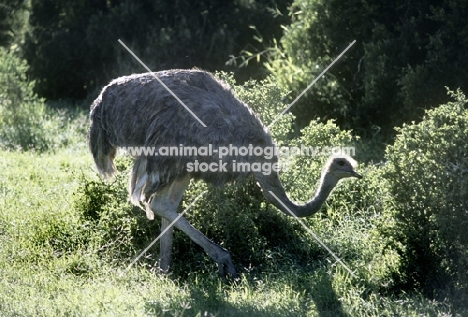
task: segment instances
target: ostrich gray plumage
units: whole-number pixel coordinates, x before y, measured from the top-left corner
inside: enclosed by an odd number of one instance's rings
[[[214,148],[231,145],[238,147],[250,144],[263,147],[274,146],[270,136],[256,115],[242,102],[235,97],[228,86],[204,71],[190,70],[159,71],[156,75],[207,125],[206,129],[149,73],[134,75],[118,78],[105,87],[93,104],[91,114],[90,145],[100,173],[110,177],[116,172],[112,162],[116,147],[139,146],[159,147],[179,145],[201,147],[211,144]],[[187,163],[197,160],[201,163],[219,162],[218,154],[214,152],[212,156],[141,156],[136,159],[134,173],[132,173],[131,194],[142,175],[138,171],[143,169],[148,175],[148,180],[141,198],[144,202],[155,192],[187,174]],[[232,172],[232,164],[225,164],[227,172],[192,172],[191,177],[218,186],[247,177],[250,173]],[[263,162],[267,160],[257,156],[239,156],[223,156],[222,162]],[[274,162],[277,158],[273,158],[269,161]]]
[[[118,147],[142,147],[187,146],[199,148],[211,144],[213,148],[233,146],[237,148],[250,145],[264,148],[275,146],[266,128],[248,106],[235,97],[230,87],[222,81],[216,79],[209,73],[199,70],[171,70],[158,72],[155,75],[168,86],[208,127],[203,127],[150,73],[127,76],[116,79],[106,86],[92,105],[90,117],[89,145],[98,169],[104,176],[109,177],[116,173],[113,161]],[[226,172],[187,172],[187,163],[194,162],[219,163],[218,152],[212,155],[170,156],[136,156],[131,176],[129,188],[132,202],[137,205],[145,204],[148,217],[152,218],[152,210],[168,220],[174,218],[176,210],[189,179],[200,179],[214,185],[221,185],[243,179],[253,174],[263,191],[266,198],[288,216],[290,211],[300,217],[309,216],[318,211],[340,179],[346,177],[361,177],[354,171],[355,161],[350,158],[331,158],[323,170],[319,188],[314,198],[305,204],[297,205],[288,198],[276,172],[265,174],[261,172],[240,172],[232,170],[232,162],[266,163],[277,163],[277,156],[272,156],[269,160],[265,156],[229,155],[222,158],[222,163],[226,162]],[[177,226],[203,247],[220,266],[220,272],[235,274],[228,252],[213,243],[187,223],[181,224],[179,219]],[[269,192],[271,191],[284,203],[285,207]]]

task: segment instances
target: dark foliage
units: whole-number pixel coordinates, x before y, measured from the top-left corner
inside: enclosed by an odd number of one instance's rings
[[[424,110],[448,101],[444,86],[457,87],[467,91],[468,31],[466,21],[468,6],[465,1],[401,1],[391,2],[354,0],[345,2],[340,1],[296,0],[292,8],[293,20],[282,39],[282,54],[272,58],[269,66],[276,75],[280,83],[293,91],[290,98],[294,98],[353,40],[358,41],[336,65],[332,67],[292,109],[300,126],[305,126],[314,116],[324,119],[335,118],[341,127],[350,128],[362,136],[370,136],[379,133],[386,142],[394,135],[393,127],[422,118]]]
[[[2,1],[0,4],[0,46],[7,47],[20,37],[21,29],[23,25],[24,21],[24,15],[26,11],[26,1],[22,0],[10,0],[8,1]]]
[[[24,55],[31,67],[29,72],[37,81],[37,93],[47,98],[84,98],[87,93],[100,87],[119,75],[145,71],[124,49],[116,40],[121,39],[154,71],[173,68],[188,68],[197,67],[209,70],[217,70],[226,69],[225,62],[229,59],[229,55],[235,55],[252,41],[253,31],[248,25],[254,25],[269,38],[279,37],[281,33],[280,25],[287,17],[273,15],[272,11],[278,7],[284,11],[289,1],[262,1],[250,2],[238,1],[228,2],[216,0],[196,1],[133,1],[125,0],[103,1],[68,1],[50,0],[42,1],[31,0],[30,28],[24,45]],[[249,76],[254,74],[256,70],[251,70]]]

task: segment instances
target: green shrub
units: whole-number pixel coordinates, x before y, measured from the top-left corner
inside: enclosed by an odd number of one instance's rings
[[[34,82],[29,81],[27,75],[29,68],[25,61],[20,59],[10,52],[0,47],[0,147],[8,149],[33,150],[41,152],[48,150],[54,150],[59,147],[84,145],[86,141],[86,134],[88,122],[88,115],[75,103],[65,101],[45,102],[33,93]]]
[[[393,127],[421,119],[424,109],[429,109],[447,101],[444,85],[467,89],[466,74],[464,70],[468,68],[466,56],[462,53],[467,50],[467,33],[458,31],[465,29],[468,6],[462,1],[444,1],[430,2],[421,0],[388,2],[355,0],[351,1],[329,0],[294,0],[290,8],[291,24],[284,27],[284,33],[279,45],[267,51],[270,55],[266,66],[275,76],[275,82],[291,91],[291,100],[301,93],[352,41],[357,40],[351,49],[291,108],[299,125],[304,128],[311,119],[318,117],[336,119],[339,126],[347,129],[351,127],[359,135],[369,137],[377,132],[388,143],[394,136]]]
[[[144,211],[130,204],[127,191],[128,175],[130,168],[131,158],[119,157],[116,161],[116,167],[120,172],[112,182],[103,181],[99,176],[92,177],[82,174],[79,178],[79,185],[74,195],[74,209],[79,215],[81,224],[89,236],[88,246],[92,252],[96,252],[101,257],[113,261],[125,260],[130,261],[138,251],[146,247],[153,238],[157,237],[159,226],[155,227],[155,223],[147,220]]]
[[[27,12],[27,2],[20,0],[12,0],[7,2],[2,2],[0,5],[0,46],[7,47],[13,44],[21,43],[23,36],[24,30],[23,30],[27,17],[26,10]]]
[[[460,90],[455,93],[449,92],[455,100],[427,112],[422,123],[405,125],[400,129],[394,145],[387,147],[388,164],[385,168],[385,176],[390,183],[393,202],[389,207],[394,209],[395,225],[387,234],[401,257],[401,261],[397,279],[401,288],[418,289],[430,296],[444,295],[446,291],[456,294],[467,294],[466,273],[468,269],[468,237],[466,233],[466,226],[468,222],[467,205],[468,181],[466,175],[468,171],[468,122],[467,99]]]
[[[282,174],[282,179],[287,190],[294,199],[309,199],[314,195],[316,187],[318,183],[323,165],[332,153],[332,148],[345,148],[350,147],[350,154],[353,155],[351,147],[354,147],[355,140],[350,131],[343,131],[331,120],[325,123],[321,123],[319,119],[311,121],[309,125],[301,130],[301,136],[290,141],[288,146],[300,148],[303,147],[313,148],[316,152],[309,151],[310,156],[304,155],[297,155],[286,157],[283,160],[287,168],[286,172]]]
[[[260,81],[252,80],[247,80],[244,84],[235,86],[232,74],[228,76],[221,73],[220,77],[229,83],[233,86],[237,97],[247,103],[252,110],[258,115],[265,126],[269,127],[269,132],[272,137],[279,146],[285,144],[292,136],[295,116],[290,113],[286,113],[280,116],[280,113],[287,108],[287,104],[285,104],[285,100],[288,93],[284,88],[280,88],[277,84],[272,82],[272,78],[268,78]]]
[[[45,107],[44,102],[35,95],[32,90],[33,83],[28,81],[26,75],[28,67],[25,61],[22,61],[13,54],[0,47],[0,146],[6,148],[12,149],[17,148],[43,150],[47,149],[49,145],[49,136],[44,128]]]

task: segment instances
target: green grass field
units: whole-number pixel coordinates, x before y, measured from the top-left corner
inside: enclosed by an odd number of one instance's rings
[[[387,257],[375,252],[383,246],[372,234],[373,227],[358,214],[353,217],[337,217],[339,211],[331,209],[337,204],[326,205],[326,214],[339,220],[333,228],[328,219],[317,219],[314,228],[329,246],[343,254],[358,278],[353,277],[327,254],[295,263],[293,253],[283,259],[280,253],[272,252],[269,263],[256,270],[243,270],[238,281],[224,281],[217,276],[215,265],[203,255],[206,266],[193,272],[184,272],[184,261],[178,260],[174,274],[162,275],[139,263],[127,272],[123,272],[135,254],[127,254],[123,260],[104,255],[89,240],[93,233],[88,232],[74,207],[80,175],[94,175],[92,159],[83,141],[50,152],[41,153],[14,151],[0,151],[0,316],[447,316],[452,314],[451,306],[445,302],[430,301],[417,294],[392,295],[381,290],[385,287],[385,272],[394,260],[390,253]],[[331,199],[340,197],[341,193],[338,189]],[[306,236],[306,243],[313,244],[313,239]],[[203,254],[198,249],[194,253]]]

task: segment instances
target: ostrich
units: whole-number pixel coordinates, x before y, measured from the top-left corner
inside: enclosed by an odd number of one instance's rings
[[[105,87],[92,105],[90,114],[89,145],[98,171],[106,178],[112,177],[116,171],[113,161],[118,147],[149,147],[180,146],[201,148],[209,145],[213,148],[252,146],[264,148],[275,146],[265,127],[247,105],[235,97],[227,84],[215,78],[210,73],[199,70],[167,70],[154,74],[208,126],[204,128],[155,78],[151,73],[138,74],[117,78]],[[235,171],[232,162],[253,164],[278,163],[276,155],[269,156],[243,155],[233,152],[221,158],[214,150],[209,156],[194,152],[184,156],[136,155],[130,176],[129,187],[130,199],[132,203],[145,209],[148,218],[153,219],[155,214],[162,218],[161,230],[165,229],[178,217],[177,208],[191,179],[200,180],[218,186],[237,181],[253,175],[263,191],[265,198],[285,214],[290,215],[289,210],[299,217],[311,216],[318,211],[340,179],[348,177],[362,178],[354,169],[356,163],[351,157],[331,157],[324,167],[316,194],[309,202],[299,205],[289,199],[275,170],[270,173],[249,170]],[[173,225],[186,234],[196,243],[218,264],[219,274],[236,276],[236,271],[229,252],[209,239],[182,217]],[[171,264],[172,232],[171,227],[161,239],[159,264],[161,271],[167,271]],[[197,161],[201,163],[216,163],[226,168],[222,171],[188,169],[189,164]]]

